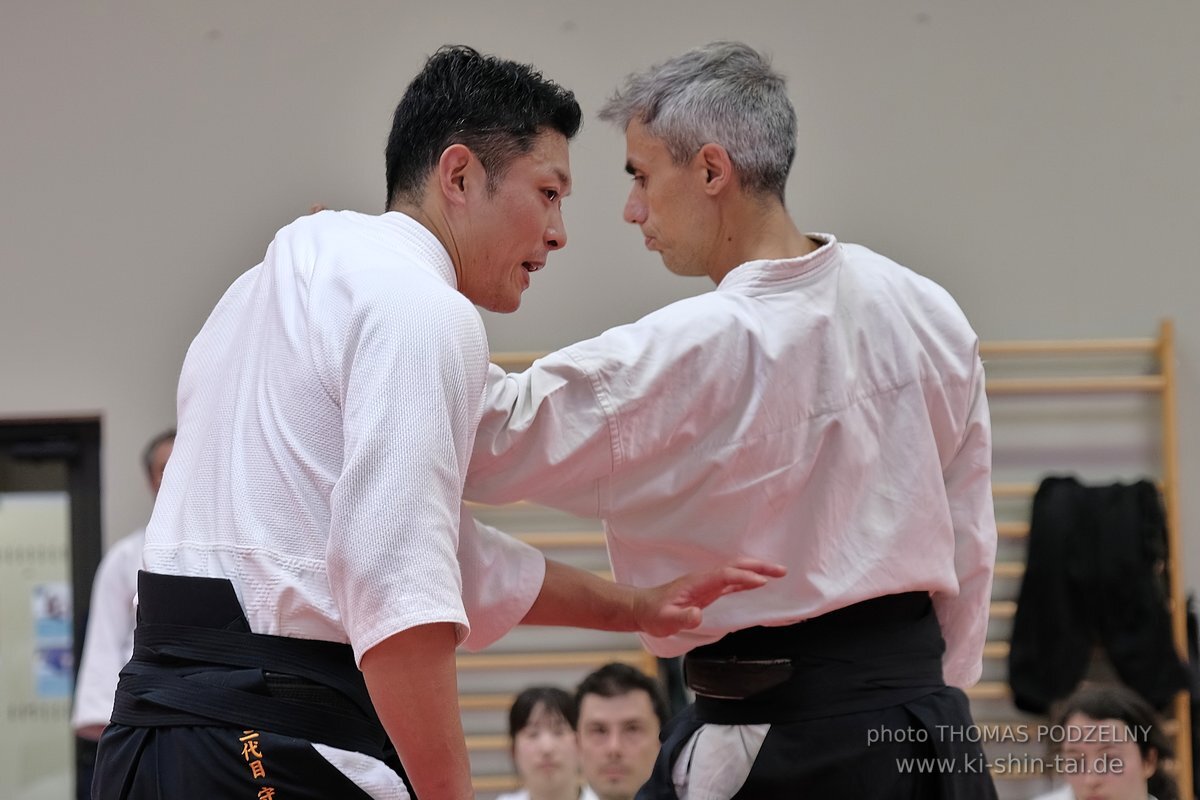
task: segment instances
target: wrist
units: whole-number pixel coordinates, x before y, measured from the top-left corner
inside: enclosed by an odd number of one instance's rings
[[[653,621],[653,601],[650,595],[651,589],[628,587],[628,593],[627,603],[629,610],[629,630],[637,632],[646,632]]]

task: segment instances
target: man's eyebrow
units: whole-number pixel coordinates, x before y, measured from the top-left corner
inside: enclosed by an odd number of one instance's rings
[[[555,169],[555,175],[557,179],[566,191],[569,192],[571,185],[571,180],[567,173],[559,169]]]
[[[635,175],[636,171],[634,167],[630,161],[626,161],[624,169],[627,173],[631,175]]]

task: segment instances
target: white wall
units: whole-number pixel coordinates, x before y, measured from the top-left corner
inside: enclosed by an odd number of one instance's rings
[[[577,93],[590,118],[572,152],[577,191],[567,204],[571,245],[539,276],[518,315],[486,318],[494,350],[543,349],[567,343],[707,286],[669,276],[618,218],[626,187],[621,136],[594,120],[594,111],[624,74],[716,37],[738,38],[774,54],[799,110],[802,134],[788,202],[802,226],[867,244],[936,279],[954,293],[984,338],[1149,336],[1161,316],[1174,316],[1179,334],[1182,484],[1200,481],[1200,325],[1191,312],[1200,289],[1192,238],[1200,221],[1200,4],[1191,0],[1005,0],[838,0],[749,2],[525,0],[505,3],[253,0],[209,0],[203,3],[45,0],[0,6],[0,416],[100,411],[105,417],[105,527],[110,541],[143,521],[149,506],[136,458],[147,435],[174,422],[173,387],[186,346],[229,281],[259,259],[273,231],[317,202],[376,211],[383,201],[382,151],[392,108],[425,56],[445,41],[534,62]],[[1185,490],[1183,502],[1190,584],[1200,584],[1200,504]]]

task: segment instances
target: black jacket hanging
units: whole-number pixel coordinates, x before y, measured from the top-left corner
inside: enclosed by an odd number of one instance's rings
[[[1052,702],[1069,694],[1084,676],[1094,643],[1103,645],[1121,680],[1161,710],[1188,684],[1187,673],[1172,640],[1163,567],[1166,557],[1165,519],[1156,486],[1148,481],[1092,487],[1084,486],[1072,477],[1049,477],[1042,482],[1033,500],[1027,565],[1018,600],[1009,656],[1009,680],[1018,709],[1045,714]]]

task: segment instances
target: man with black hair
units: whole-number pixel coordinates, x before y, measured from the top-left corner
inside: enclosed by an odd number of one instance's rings
[[[568,141],[579,128],[580,110],[572,95],[527,66],[449,46],[432,55],[398,104],[386,153],[388,211],[380,216],[326,211],[302,218],[278,232],[262,263],[234,281],[189,349],[179,384],[179,433],[173,462],[147,530],[134,657],[123,671],[112,722],[101,741],[94,797],[406,798],[462,800],[473,795],[458,706],[454,649],[460,643],[482,648],[520,622],[668,633],[698,624],[702,608],[726,592],[759,586],[780,569],[749,560],[638,591],[544,559],[537,551],[473,521],[462,507],[462,485],[481,408],[489,351],[476,305],[495,311],[514,311],[533,274],[567,241],[560,206],[570,187]]]
[[[625,663],[615,662],[600,667],[582,680],[576,689],[575,700],[581,769],[588,784],[601,800],[631,800],[649,777],[659,750],[658,738],[668,719],[667,702],[662,688],[654,678]]]

